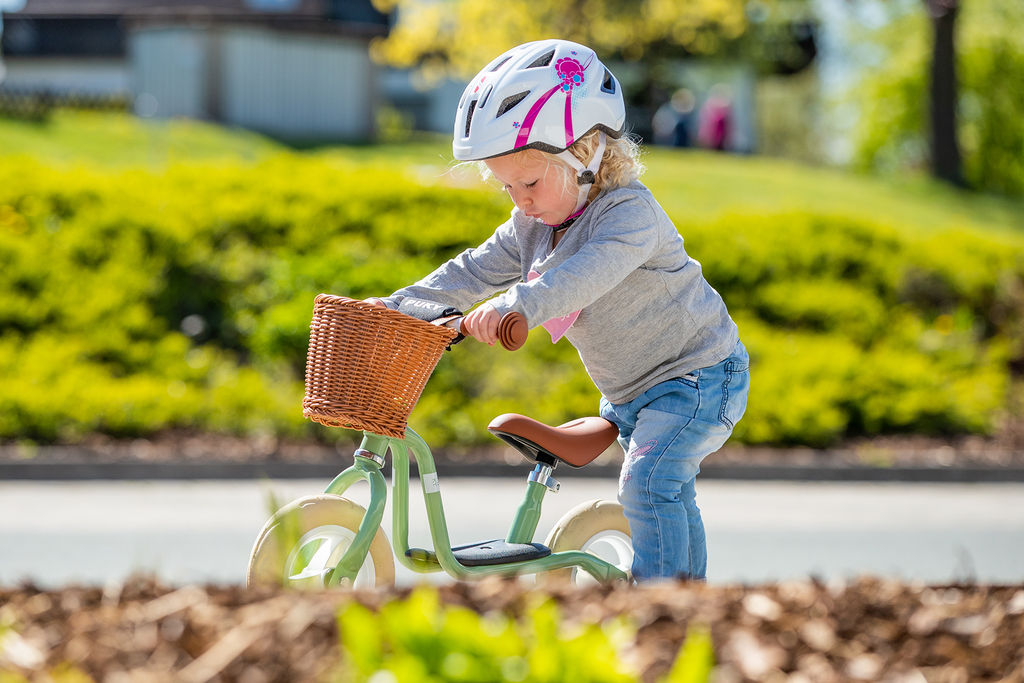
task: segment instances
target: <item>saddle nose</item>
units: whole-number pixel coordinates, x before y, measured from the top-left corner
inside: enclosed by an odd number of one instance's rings
[[[561,461],[575,468],[583,467],[594,460],[609,447],[618,436],[618,429],[613,423],[600,417],[586,417],[571,421],[556,427],[549,426],[523,415],[510,413],[495,417],[487,427],[490,432],[514,448],[532,462],[546,462],[551,465]]]

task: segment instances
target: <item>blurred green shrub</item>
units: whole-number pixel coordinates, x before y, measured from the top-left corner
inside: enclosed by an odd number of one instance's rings
[[[480,240],[507,212],[483,194],[415,184],[398,173],[371,171],[334,161],[282,156],[256,166],[200,165],[174,167],[161,177],[138,171],[108,175],[84,169],[57,171],[27,159],[8,161],[0,167],[0,438],[75,439],[93,430],[120,436],[144,435],[170,426],[249,433],[311,433],[299,410],[312,297],[322,291],[357,297],[389,291],[422,275],[470,241]]]
[[[962,3],[957,28],[957,67],[960,92],[958,111],[965,180],[976,189],[1014,196],[1024,195],[1024,5],[1017,0],[974,0]],[[857,155],[860,165],[892,172],[926,165],[928,158],[928,88],[932,40],[928,15],[922,2],[899,5],[906,13],[875,33],[871,39],[884,57],[873,64],[858,93],[863,114],[857,138]]]
[[[1024,306],[1024,240],[1011,236],[957,232],[923,235],[836,217],[797,214],[764,218],[735,216],[707,226],[683,226],[689,253],[703,263],[707,279],[724,295],[752,358],[752,382],[747,414],[737,427],[735,438],[745,442],[827,445],[844,436],[898,432],[941,434],[990,431],[1007,399],[1010,360],[1024,358],[1021,336]]]
[[[0,165],[0,438],[73,441],[94,430],[117,436],[145,435],[168,428],[349,438],[352,433],[322,428],[301,419],[302,380],[313,297],[320,291],[359,298],[385,294],[428,273],[444,260],[483,240],[509,212],[499,193],[425,183],[394,172],[331,158],[278,157],[256,165],[180,165],[158,176],[142,172],[59,171],[23,158]],[[724,295],[753,359],[751,403],[734,437],[745,442],[825,445],[845,436],[886,432],[956,433],[990,431],[1006,404],[1011,363],[1024,360],[1024,240],[1005,234],[956,232],[924,235],[837,216],[728,216],[712,224],[680,225],[689,253],[702,262],[709,281]],[[509,354],[469,341],[443,357],[410,421],[432,445],[490,443],[485,426],[496,414],[517,410],[554,424],[596,411],[598,396],[569,342],[554,344],[538,329],[521,352]]]

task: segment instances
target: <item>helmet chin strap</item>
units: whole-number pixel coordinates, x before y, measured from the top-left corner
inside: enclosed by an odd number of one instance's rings
[[[599,134],[599,144],[589,165],[585,166],[567,149],[556,155],[577,171],[577,184],[579,188],[578,202],[573,213],[579,212],[585,205],[591,188],[597,176],[606,146],[606,135],[602,130]]]

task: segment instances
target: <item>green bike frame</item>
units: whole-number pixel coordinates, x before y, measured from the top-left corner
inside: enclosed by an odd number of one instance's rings
[[[356,455],[354,464],[336,477],[326,489],[326,494],[341,495],[357,481],[366,480],[370,486],[370,502],[352,544],[330,575],[328,585],[338,585],[343,578],[353,581],[364,561],[372,540],[383,518],[387,494],[387,484],[381,471],[387,451],[392,453],[393,483],[393,510],[392,545],[398,561],[410,570],[421,573],[444,571],[458,580],[475,580],[492,575],[508,576],[541,572],[579,566],[600,581],[625,580],[627,575],[615,566],[591,554],[580,551],[557,552],[542,558],[519,562],[484,566],[463,566],[454,556],[448,532],[434,460],[427,443],[410,428],[403,439],[386,437],[366,432]],[[408,540],[409,512],[410,449],[417,462],[434,550],[410,549]],[[544,484],[530,480],[524,498],[518,509],[506,539],[510,543],[531,543],[539,522],[543,497],[548,489]]]

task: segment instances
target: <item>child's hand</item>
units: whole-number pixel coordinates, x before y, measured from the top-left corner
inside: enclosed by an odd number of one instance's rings
[[[463,327],[465,332],[467,332],[477,340],[493,346],[497,340],[497,331],[501,316],[491,304],[485,303],[473,311],[464,318]]]

